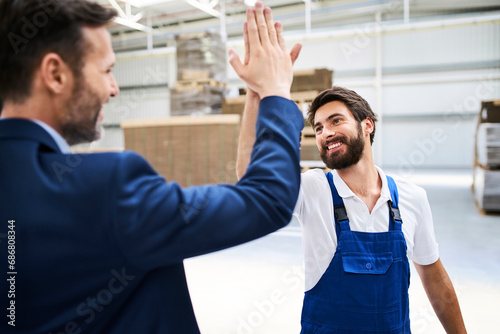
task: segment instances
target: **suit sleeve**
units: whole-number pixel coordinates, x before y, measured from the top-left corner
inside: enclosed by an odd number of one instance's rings
[[[252,151],[250,164],[244,177],[235,185],[217,185],[182,188],[175,182],[168,183],[152,169],[144,159],[136,154],[129,152],[122,155],[115,168],[115,192],[111,201],[116,205],[113,209],[113,226],[116,230],[117,241],[128,261],[147,270],[179,262],[186,258],[234,246],[261,237],[286,225],[290,220],[298,195],[300,183],[299,146],[300,131],[303,127],[303,118],[295,103],[281,97],[267,97],[260,102],[256,126],[256,140]]]

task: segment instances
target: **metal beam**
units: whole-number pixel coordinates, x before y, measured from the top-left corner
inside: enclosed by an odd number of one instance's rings
[[[199,9],[204,12],[217,18],[220,18],[221,14],[220,12],[214,9],[215,5],[219,2],[217,1],[210,1],[212,2],[204,1],[202,2],[198,0],[184,0],[185,2],[198,9]]]
[[[121,8],[115,0],[108,0],[111,5],[116,9],[118,13],[118,17],[115,17],[114,22],[123,25],[137,30],[146,32],[153,35],[153,29],[147,26],[143,25],[137,22],[143,17],[143,13],[141,12],[135,15],[132,15],[131,5],[127,1],[126,6],[126,12]]]

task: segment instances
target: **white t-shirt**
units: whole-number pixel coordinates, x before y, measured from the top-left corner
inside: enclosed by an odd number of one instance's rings
[[[333,202],[330,187],[323,170],[319,169],[312,169],[302,174],[301,187],[294,214],[298,219],[302,229],[305,267],[305,291],[309,290],[315,286],[330,264],[336,250],[337,242],[333,212]],[[399,208],[403,223],[402,227],[407,245],[407,255],[410,260],[422,265],[432,264],[439,259],[438,247],[434,233],[432,215],[425,190],[416,185],[400,179],[394,178],[399,194]],[[386,177],[384,172],[377,167],[382,183],[381,195],[370,214],[365,203],[357,197],[340,177],[336,171],[332,171],[334,183],[339,194],[342,198],[350,221],[350,227],[352,231],[373,232],[384,232],[389,230],[389,211],[387,201],[391,199]]]

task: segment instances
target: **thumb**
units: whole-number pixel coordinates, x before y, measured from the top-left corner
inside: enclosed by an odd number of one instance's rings
[[[241,61],[239,57],[233,49],[229,50],[229,62],[237,74],[241,79],[244,71],[244,66]]]
[[[302,46],[302,44],[300,43],[296,43],[298,44],[295,44],[290,52],[291,60],[292,60],[292,64],[294,64],[300,53]]]

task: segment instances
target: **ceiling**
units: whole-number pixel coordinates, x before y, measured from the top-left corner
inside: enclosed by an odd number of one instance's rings
[[[228,39],[240,39],[247,6],[244,1],[230,0],[96,0],[105,6],[117,8],[120,17],[110,27],[115,51],[126,51],[160,47],[174,46],[174,35],[181,33],[209,30],[225,32]],[[265,0],[264,4],[272,8],[276,20],[281,20],[286,31],[312,31],[330,29],[375,21],[376,12],[380,12],[383,21],[404,21],[404,0]],[[430,0],[408,0],[409,20],[414,21],[431,18],[469,15],[478,15],[490,12],[500,13],[500,0],[444,0],[440,1]]]

